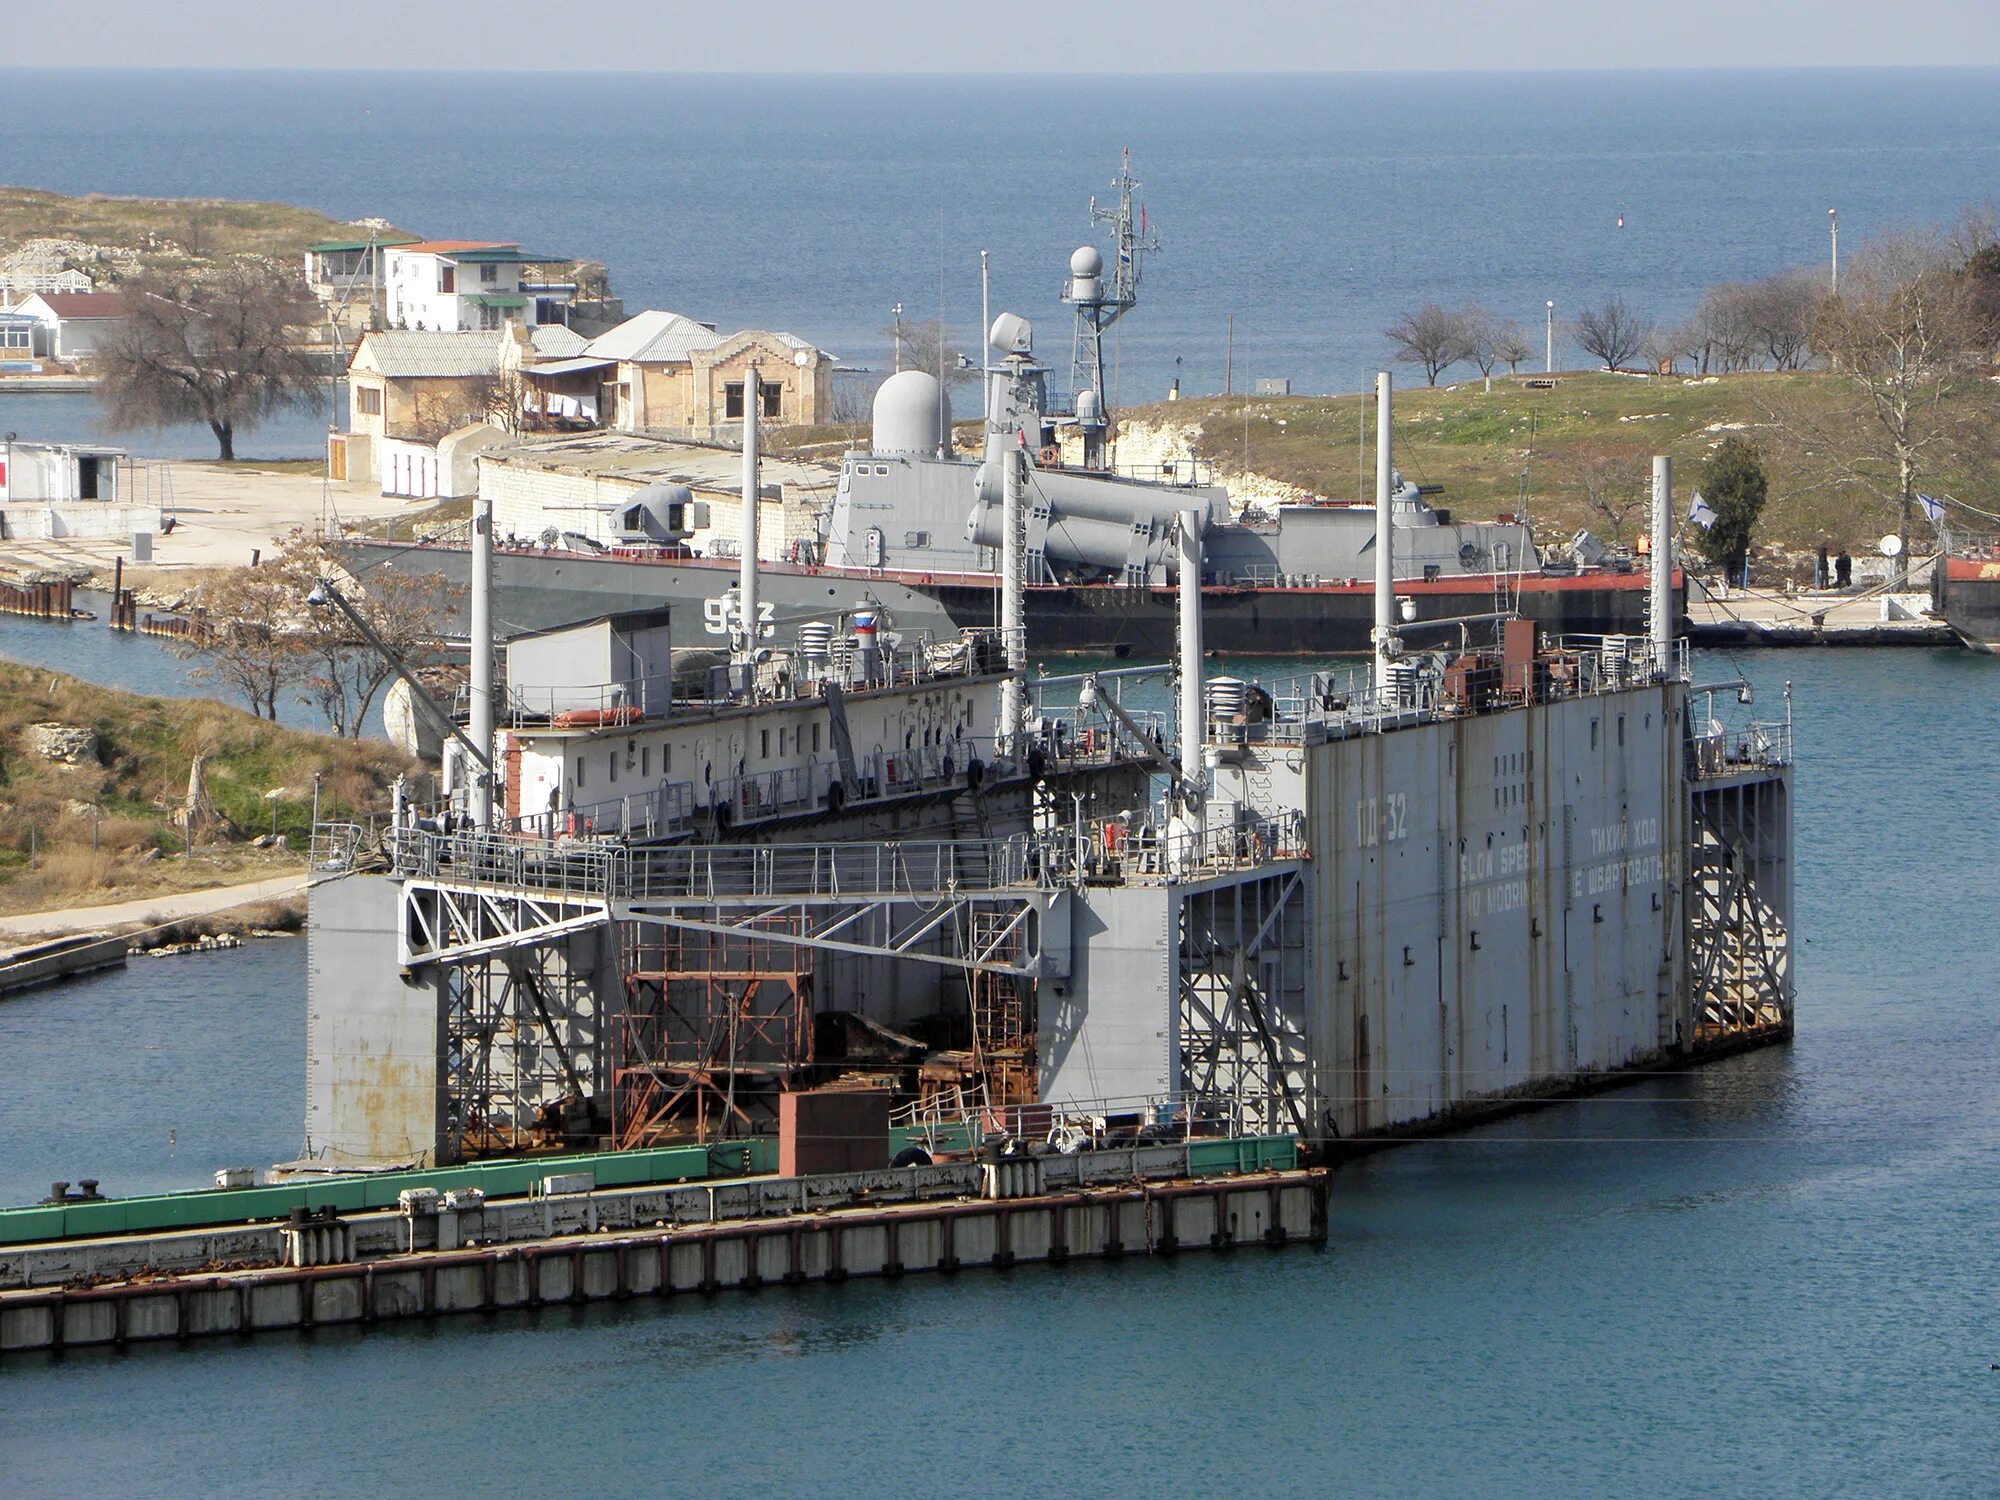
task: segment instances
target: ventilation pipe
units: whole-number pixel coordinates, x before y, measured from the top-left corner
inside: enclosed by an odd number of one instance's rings
[[[490,499],[481,494],[474,501],[471,531],[471,585],[469,635],[471,697],[468,736],[490,763],[494,752],[493,700],[494,696],[493,670],[495,646],[491,617],[492,557],[492,513]],[[472,766],[472,792],[468,811],[475,828],[484,831],[492,825],[493,778],[489,770]]]
[[[1203,668],[1202,611],[1203,510],[1187,509],[1179,514],[1178,537],[1179,549],[1177,591],[1179,638],[1179,741],[1183,784],[1198,805],[1204,785]]]
[[[1656,454],[1653,459],[1649,617],[1655,664],[1662,673],[1667,669],[1676,634],[1671,585],[1672,560],[1671,549],[1672,504],[1671,493],[1671,457]]]
[[[761,396],[758,366],[752,361],[745,370],[742,466],[743,504],[738,596],[743,662],[754,662],[759,630],[758,567],[758,480],[759,476],[758,417]]]
[[[1391,436],[1392,406],[1392,375],[1381,371],[1377,377],[1377,435],[1374,623],[1372,638],[1375,654],[1374,686],[1378,697],[1388,691],[1389,665],[1396,652],[1393,541],[1393,482]]]
[[[1024,543],[1024,455],[1017,437],[998,446],[998,458],[1002,467],[1001,626],[1007,675],[1001,690],[1001,750],[1009,756],[1018,756],[1024,719],[1023,678],[1026,668],[1024,609],[1025,568]]]

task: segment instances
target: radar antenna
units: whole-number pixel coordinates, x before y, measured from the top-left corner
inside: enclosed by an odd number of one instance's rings
[[[1063,299],[1077,309],[1072,361],[1072,385],[1078,394],[1077,422],[1084,439],[1087,465],[1101,466],[1109,413],[1105,382],[1103,333],[1136,304],[1144,254],[1159,249],[1142,203],[1135,208],[1133,191],[1141,185],[1131,175],[1129,147],[1123,152],[1120,173],[1110,184],[1116,195],[1112,203],[1100,204],[1094,195],[1090,202],[1091,225],[1106,224],[1113,226],[1114,260],[1107,277],[1101,254],[1092,246],[1081,247],[1071,256],[1071,273]]]

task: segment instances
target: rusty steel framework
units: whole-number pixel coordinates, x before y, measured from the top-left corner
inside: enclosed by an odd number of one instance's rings
[[[1032,985],[1017,974],[988,967],[972,971],[968,976],[973,1070],[986,1095],[984,1102],[997,1107],[1031,1104],[1038,1098],[1038,1073]],[[973,949],[1019,970],[1026,961],[1021,923],[1008,912],[983,909],[973,912]]]
[[[614,1143],[621,1150],[689,1133],[701,1141],[769,1124],[777,1117],[777,1094],[796,1088],[814,1061],[813,951],[773,937],[797,938],[802,920],[778,915],[729,933],[636,921],[623,923],[626,1006],[615,1031],[612,1073]]]
[[[839,860],[801,858],[796,850],[716,850],[733,879],[689,879],[679,892],[637,894],[574,860],[497,865],[469,857],[412,873],[402,897],[400,947],[405,968],[437,985],[444,1032],[444,1154],[455,1159],[558,1142],[569,1103],[607,1104],[612,1138],[621,1149],[677,1135],[704,1140],[769,1126],[781,1092],[814,1083],[815,972],[829,958],[887,958],[946,970],[939,992],[959,995],[971,1050],[938,1054],[919,1087],[947,1079],[983,1106],[1032,1103],[1037,1081],[1031,998],[1049,890],[952,859],[938,864],[933,845],[842,846]]]
[[[1695,1042],[1703,1044],[1790,1030],[1793,1014],[1788,778],[1743,776],[1716,786],[1697,786],[1691,790],[1687,881],[1689,981]]]
[[[1309,1134],[1318,1115],[1311,1105],[1310,1049],[1306,1032],[1311,981],[1305,870],[1290,862],[1242,877],[1203,882],[1180,899],[1178,980],[1181,1082],[1188,1096],[1230,1101],[1241,1128]]]

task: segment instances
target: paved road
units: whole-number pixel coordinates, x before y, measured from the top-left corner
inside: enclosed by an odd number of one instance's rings
[[[11,939],[57,935],[135,924],[145,925],[208,915],[237,907],[303,894],[308,881],[305,870],[237,885],[98,906],[81,907],[0,918],[0,938]]]

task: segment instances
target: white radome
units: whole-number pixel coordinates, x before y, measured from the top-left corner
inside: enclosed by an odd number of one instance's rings
[[[948,436],[950,428],[950,405],[935,376],[923,370],[905,370],[888,377],[876,391],[872,412],[872,450],[879,454],[932,454]]]

